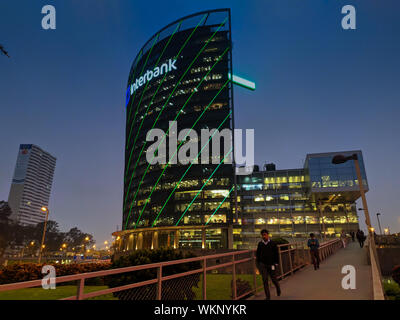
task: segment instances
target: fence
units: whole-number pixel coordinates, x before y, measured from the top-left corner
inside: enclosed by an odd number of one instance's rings
[[[256,250],[242,250],[219,254],[135,266],[59,277],[55,278],[56,284],[77,281],[77,292],[75,296],[67,297],[62,300],[80,300],[112,294],[120,300],[198,300],[230,299],[236,300],[250,296],[262,288],[262,281],[256,266]],[[282,278],[295,272],[299,269],[310,263],[309,251],[303,243],[291,243],[289,244],[278,245],[279,255],[279,262],[278,278]],[[133,281],[133,283],[116,286],[93,292],[85,292],[85,281],[96,278],[104,279],[118,275],[117,279],[122,279],[126,282]],[[321,244],[320,249],[321,261],[343,247],[343,241],[336,239]],[[17,289],[38,287],[42,286],[42,280],[34,280],[25,282],[0,285],[0,291],[17,290]],[[171,272],[172,266],[178,267],[182,270],[187,270],[177,273]],[[134,279],[147,280],[134,282]],[[153,278],[147,279],[153,274]]]
[[[385,296],[384,292],[382,274],[377,253],[377,251],[374,238],[368,235],[366,242],[367,257],[368,261],[371,266],[372,287],[373,291],[373,296],[374,300],[385,300]]]

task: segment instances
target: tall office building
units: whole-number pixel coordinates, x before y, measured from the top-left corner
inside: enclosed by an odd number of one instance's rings
[[[8,202],[12,210],[12,214],[10,218],[16,222],[23,225],[33,225],[45,221],[45,216],[41,210],[41,207],[48,206],[55,167],[56,162],[56,158],[36,145],[30,144],[21,144],[19,150],[13,178],[9,195]]]
[[[231,150],[225,150],[220,144],[220,157],[215,156],[201,145],[199,139],[192,138],[192,134],[215,129],[221,130],[232,129],[233,119],[233,98],[232,83],[228,77],[232,69],[230,19],[229,8],[197,13],[180,19],[166,26],[149,39],[139,52],[132,65],[129,77],[126,94],[126,141],[122,230],[125,238],[129,239],[130,247],[155,246],[165,238],[171,244],[177,241],[177,233],[185,229],[180,238],[182,243],[187,240],[189,246],[193,238],[200,239],[205,232],[208,238],[221,238],[232,218],[230,194],[234,180],[233,165],[223,161],[226,157],[230,157]],[[165,133],[159,143],[166,141],[165,153],[157,149],[152,158],[148,134],[152,128],[160,129]],[[193,155],[198,161],[201,152],[201,160],[194,164],[181,162],[180,158],[187,148],[187,136],[194,140],[197,148]],[[169,162],[149,161],[167,154]],[[204,224],[208,224],[208,230],[204,231]]]

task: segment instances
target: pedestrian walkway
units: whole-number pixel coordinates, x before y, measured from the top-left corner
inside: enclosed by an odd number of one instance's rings
[[[373,295],[371,267],[367,262],[366,248],[361,249],[358,242],[349,242],[346,248],[342,248],[335,254],[329,257],[321,263],[320,269],[316,270],[310,265],[289,276],[280,282],[282,293],[280,297],[277,297],[275,288],[271,284],[271,299],[276,300],[373,300]],[[346,290],[341,287],[342,279],[347,275],[341,273],[342,267],[346,265],[353,265],[356,271],[356,289],[350,289]],[[265,293],[262,291],[248,300],[265,300]]]

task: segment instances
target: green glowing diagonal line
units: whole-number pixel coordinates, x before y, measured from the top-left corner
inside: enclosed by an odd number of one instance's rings
[[[158,40],[159,34],[157,34],[150,50],[149,49],[149,54],[148,52],[147,57],[143,66],[139,78],[143,73],[144,69],[147,64],[147,62],[150,56],[155,44],[156,44],[157,40]],[[141,103],[139,103],[135,110],[134,117],[132,121],[132,123],[134,123],[137,115],[138,113],[138,108],[140,104]],[[146,88],[149,82],[147,81],[146,86]],[[129,115],[128,117],[128,121],[130,119]],[[143,93],[142,96],[143,98]],[[136,94],[136,91],[135,92]]]
[[[232,187],[227,195],[218,206],[214,212],[213,213],[208,220],[205,225],[207,225],[215,214],[219,209],[221,206],[225,201],[231,193],[233,191],[234,187],[233,185]]]
[[[168,42],[167,42],[162,51],[157,61],[154,66],[154,68],[158,65],[165,51],[182,22],[181,20],[177,25],[174,31],[169,38]],[[149,81],[147,81],[139,102],[137,108],[137,110],[139,110],[144,94],[146,91],[149,84]],[[129,148],[129,144],[134,124],[134,120],[133,122],[132,120],[131,125],[128,140],[126,146],[127,150]],[[150,105],[146,108],[145,115],[142,120],[140,127],[141,127]],[[133,151],[140,128],[139,129],[136,136],[132,150]],[[132,156],[132,151],[131,154]]]
[[[167,100],[159,112],[159,113],[151,129],[153,129],[159,118],[162,112],[169,101],[171,97],[188,71],[211,40],[219,30],[224,23],[225,23],[226,19],[225,19],[218,28],[207,41],[197,54],[196,56],[188,67],[175,86],[173,90],[170,94]],[[133,177],[136,167],[140,160],[142,152],[143,152],[144,148],[147,143],[147,141],[146,141],[140,153],[133,170],[130,181],[127,193],[126,194],[125,203],[126,203]],[[131,210],[133,206],[134,200],[135,200],[141,184],[150,166],[149,164],[140,182],[137,190],[131,203],[131,205],[127,220],[125,226],[127,225]]]
[[[180,83],[190,69],[191,67],[208,44],[215,35],[224,24],[227,19],[228,18],[226,18],[217,29],[206,42],[204,46],[202,47],[188,67],[175,86],[173,90],[170,94],[167,100],[160,111],[152,127],[153,129],[157,122],[162,112]],[[150,164],[149,164],[146,169],[144,174],[140,182],[137,190],[135,194],[134,198],[135,200],[138,193],[138,192],[146,174],[150,166]],[[134,200],[131,203],[131,204],[127,220],[125,226],[127,225],[129,217],[130,217],[131,210],[133,206]],[[141,154],[140,154],[138,159],[135,165],[135,169],[136,167],[138,162],[139,162]],[[131,177],[131,181],[132,180],[134,172],[134,170]],[[129,187],[126,196],[127,197],[129,192]],[[148,144],[146,140],[145,145]],[[142,152],[144,148],[143,147],[141,152]],[[154,159],[154,154],[153,157]],[[136,223],[135,226],[136,228]]]
[[[177,114],[173,121],[174,121],[178,118],[185,107],[191,98],[197,91],[197,90],[208,75],[212,71],[216,65],[229,49],[229,47],[225,49],[225,50],[206,74],[199,83],[188,98],[185,103]],[[159,147],[162,143],[168,134],[171,128],[171,125],[167,131],[164,135],[157,147],[150,162],[145,171],[141,181],[135,194],[134,199],[136,199],[136,195],[140,187],[143,180],[146,175],[151,163],[155,156],[154,154],[157,152]],[[156,183],[153,187],[149,196],[146,201],[144,206],[141,211],[139,215],[139,220],[154,190],[162,176],[164,172],[167,168],[169,164],[169,162],[164,168]],[[212,100],[195,122],[190,130],[188,135],[192,129],[215,99],[230,80],[227,81]],[[179,147],[183,144],[183,140],[179,146]],[[138,221],[135,225],[135,229],[136,228]],[[174,154],[174,156],[178,149],[178,147]]]
[[[144,145],[143,145],[133,169],[129,184],[128,189],[125,196],[124,207],[125,207],[131,185],[136,168],[140,160],[145,147],[147,144],[147,140]],[[151,129],[153,129],[155,126],[162,112],[169,100],[172,95],[173,91],[168,98],[168,99],[160,111],[156,119],[153,124]],[[151,105],[166,76],[166,74],[165,74],[156,91],[153,96],[149,106]],[[132,147],[130,156],[125,174],[126,176],[128,173],[130,165],[130,161],[134,150],[134,147]],[[183,77],[182,77],[175,86],[174,91],[180,83]],[[192,32],[188,39],[193,35],[198,26],[197,26],[196,27]],[[185,43],[181,48],[181,49],[186,45],[187,41],[185,41]],[[185,73],[187,72],[190,67],[189,65],[189,67]],[[136,199],[136,192],[134,199]],[[203,19],[198,23],[200,24]],[[178,56],[176,54],[175,58]]]
[[[216,133],[230,116],[232,112],[230,111],[228,114],[218,127],[211,136],[206,144],[202,147],[200,151],[196,157],[190,164],[189,166],[180,179],[177,183],[174,188],[169,195],[164,204],[158,213],[156,218],[155,219],[152,224],[152,228],[154,226],[160,215],[171,197],[180,184],[183,179],[186,175],[189,170],[193,164],[195,159],[196,161],[199,157],[204,148],[209,144],[213,137]]]
[[[174,153],[171,157],[171,158],[165,166],[163,170],[159,176],[150,193],[140,213],[139,217],[139,219],[142,214],[148,203],[151,197],[151,196],[163,175],[165,171],[168,167],[176,154],[185,141],[187,137],[190,133],[194,127],[201,118],[208,108],[214,101],[226,85],[230,80],[227,80],[211,101],[196,120],[193,124],[192,126],[180,143]],[[178,117],[183,109],[185,107],[186,103],[185,104],[178,113],[173,121],[175,121]],[[168,130],[165,134],[159,145],[162,143],[169,131],[171,127],[170,126]],[[153,157],[152,161],[154,159],[154,155]],[[155,152],[157,152],[158,148],[157,149]],[[207,76],[206,74],[205,77]],[[201,84],[200,82],[199,85]]]
[[[174,58],[175,60],[178,57],[181,51],[186,45],[190,38],[191,38],[206,15],[203,16],[203,17],[194,29],[186,40],[185,42],[180,49],[178,53]],[[155,92],[147,109],[149,108],[152,104],[154,99],[165,79],[167,75],[167,73],[165,73],[156,91]],[[125,172],[125,176],[127,176],[129,171],[131,158],[134,150],[134,145],[131,149],[131,153],[129,158],[127,167]],[[139,162],[140,156],[136,163],[132,173],[132,178],[135,171],[137,163]],[[157,118],[152,128],[154,128],[156,121],[157,123],[158,118],[157,116]],[[179,84],[179,82],[175,85],[175,89]],[[162,109],[164,109],[164,108],[166,104],[165,104]],[[131,187],[128,187],[128,191],[129,189]],[[139,132],[140,131],[138,131],[137,136]],[[146,112],[147,114],[147,110],[146,109]],[[161,109],[160,114],[162,111]]]
[[[158,178],[151,191],[139,215],[138,221],[135,225],[135,229],[138,222],[154,191],[165,171],[168,167],[171,161],[193,128],[197,123],[206,111],[223,89],[230,80],[227,80],[225,84],[224,84],[201,114],[194,123],[192,127],[177,148],[169,161]],[[197,86],[196,89],[200,86],[203,81],[219,61],[229,48],[228,47],[206,74]],[[176,116],[173,121],[176,121],[190,99],[197,90],[194,90]],[[171,127],[171,125],[167,131],[164,135],[156,149],[154,153],[156,153],[159,147],[164,140],[168,134]],[[143,176],[142,180],[143,182],[144,177],[147,173],[147,171],[150,166],[150,164],[154,158],[154,154]],[[138,191],[140,187],[140,183],[138,189]]]
[[[232,147],[222,160],[212,173],[205,183],[203,185],[196,195],[192,200],[188,207],[185,210],[180,218],[176,224],[177,227],[179,223],[184,216],[187,211],[191,206],[195,200],[212,177],[218,169],[220,166],[224,161],[227,156],[232,152]]]

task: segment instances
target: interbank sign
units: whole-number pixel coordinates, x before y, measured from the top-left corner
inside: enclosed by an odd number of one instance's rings
[[[176,65],[175,67],[176,59],[170,59],[169,58],[168,63],[163,63],[160,67],[156,67],[152,70],[148,70],[143,74],[145,75],[141,76],[134,81],[130,86],[130,95],[131,95],[144,84],[161,75],[170,72],[171,70],[175,70],[177,69]]]

